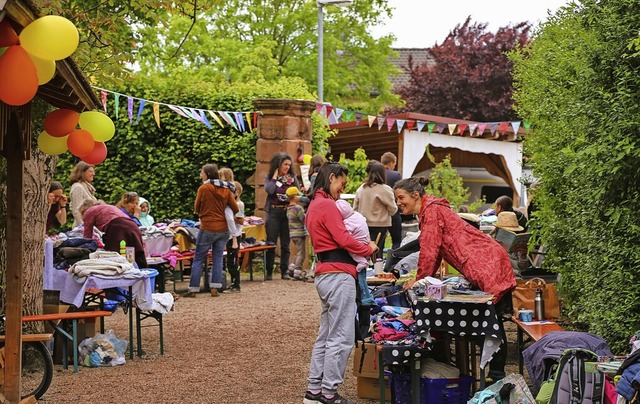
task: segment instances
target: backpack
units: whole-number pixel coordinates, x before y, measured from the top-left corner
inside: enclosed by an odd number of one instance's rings
[[[572,348],[564,351],[558,361],[556,369],[542,385],[536,399],[536,403],[543,404],[604,404],[604,375],[596,371],[595,366],[590,366],[587,362],[598,362],[598,357],[593,351],[577,348]]]

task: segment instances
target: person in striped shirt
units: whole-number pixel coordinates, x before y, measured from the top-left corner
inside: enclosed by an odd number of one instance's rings
[[[287,210],[287,215],[290,238],[296,247],[296,255],[293,261],[289,266],[288,271],[289,276],[296,280],[302,280],[302,266],[305,259],[306,249],[306,242],[307,232],[304,224],[305,214],[303,207],[298,204],[302,195],[297,187],[289,187],[286,191],[289,203]]]

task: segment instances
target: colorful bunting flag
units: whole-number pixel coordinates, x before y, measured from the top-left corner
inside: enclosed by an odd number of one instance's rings
[[[454,135],[457,125],[458,124],[448,124],[447,127],[448,127],[449,135]]]
[[[387,118],[386,120],[388,131],[392,131],[391,130],[395,122],[395,119],[393,118]]]
[[[427,130],[429,133],[433,133],[436,126],[436,123],[430,122],[428,122],[427,126]]]
[[[249,132],[252,132],[253,130],[251,123],[251,116],[249,112],[247,112],[245,113],[246,121],[248,126]]]
[[[198,110],[201,120],[207,127],[207,128],[211,129],[213,128],[211,124],[207,118],[204,110],[200,109],[201,110]]]
[[[336,117],[336,121],[339,121],[340,117],[341,117],[345,110],[340,108],[338,108],[336,107],[334,111],[335,117]]]
[[[214,111],[208,110],[209,115],[222,127],[224,127],[224,125],[218,116],[218,115],[215,114]]]
[[[460,137],[461,136],[463,136],[465,130],[467,129],[468,125],[466,124],[458,124],[458,129]]]
[[[437,126],[437,130],[439,134],[442,134],[446,126],[446,124],[442,123],[437,123],[436,126]]]
[[[500,134],[504,135],[509,125],[509,122],[500,122],[499,124],[499,128]]]
[[[517,138],[519,128],[521,123],[520,121],[512,121],[511,124],[512,127],[514,132],[514,134]]]
[[[116,120],[118,119],[119,113],[119,100],[120,94],[118,94],[116,93],[114,98],[115,112]]]
[[[157,103],[153,103],[152,108],[153,106],[153,113],[155,121],[159,129],[160,127],[161,129],[160,121],[159,108],[159,104]]]
[[[140,102],[136,118],[136,124],[138,123],[142,112],[146,103],[146,100],[142,99],[141,98]]]
[[[176,106],[170,105],[168,105],[168,109],[169,108],[173,111],[182,116],[186,118],[189,118],[189,116],[184,113],[183,110]]]
[[[492,135],[496,132],[498,125],[497,123],[490,123],[489,126],[490,134]]]
[[[358,113],[355,114],[356,120],[356,126],[358,126],[362,118],[363,114],[358,112]]]
[[[381,129],[385,121],[385,118],[383,117],[379,117],[377,118],[378,130],[382,130]]]
[[[106,114],[107,112],[107,94],[106,90],[101,90],[100,94],[101,96],[101,101],[103,105],[104,111]]]
[[[403,128],[406,121],[407,120],[404,120],[396,119],[397,129],[398,133],[401,133],[402,128]]]
[[[426,122],[421,121],[417,121],[417,128],[418,132],[421,132],[426,124]]]
[[[482,136],[487,127],[487,124],[478,124],[478,130],[477,134],[478,136]]]
[[[127,110],[130,124],[132,122],[133,118],[133,98],[129,96],[127,98]]]
[[[473,136],[476,129],[477,129],[478,125],[479,124],[469,124],[469,136]]]
[[[411,131],[415,123],[415,121],[411,120],[407,120],[406,123],[407,128],[410,132]]]
[[[368,126],[371,127],[376,120],[376,117],[371,115],[369,115],[367,116],[368,122]]]

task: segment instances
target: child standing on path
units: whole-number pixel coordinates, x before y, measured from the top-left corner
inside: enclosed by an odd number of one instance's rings
[[[304,223],[305,216],[304,209],[298,204],[302,195],[301,191],[296,187],[289,187],[286,191],[289,203],[287,210],[287,215],[290,238],[296,247],[296,255],[293,262],[289,266],[288,275],[296,280],[303,280],[302,271],[302,266],[305,258],[306,250],[306,240],[307,232]]]
[[[233,181],[235,188],[235,199],[239,209],[238,213],[235,216],[235,227],[236,231],[229,240],[226,245],[227,253],[226,267],[231,279],[231,284],[228,290],[232,292],[240,292],[240,273],[238,259],[239,247],[239,238],[242,234],[242,224],[240,224],[244,219],[245,214],[244,203],[239,199],[243,189],[241,184],[237,181]]]

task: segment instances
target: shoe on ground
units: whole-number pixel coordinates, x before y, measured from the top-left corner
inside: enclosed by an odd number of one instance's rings
[[[210,293],[211,295],[211,297],[218,297],[219,295],[219,293],[217,289],[211,289]]]
[[[198,295],[194,292],[187,292],[183,294],[182,297],[187,298],[194,298]]]
[[[271,274],[267,274],[266,276],[265,274],[265,281],[271,281],[273,279]]]
[[[303,404],[320,404],[321,392],[314,394],[309,391],[306,391],[303,402]]]
[[[227,289],[228,292],[233,293],[238,293],[242,290],[240,288],[232,287],[231,287]]]
[[[295,280],[304,280],[304,278],[303,271],[299,270],[294,270],[292,277]]]
[[[287,280],[291,279],[289,275],[288,276],[287,272],[285,272],[281,274],[281,279],[286,280]]]
[[[328,398],[323,395],[320,398],[319,403],[324,404],[356,404],[356,402],[345,398],[336,393],[333,397],[329,398]]]

